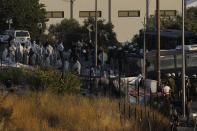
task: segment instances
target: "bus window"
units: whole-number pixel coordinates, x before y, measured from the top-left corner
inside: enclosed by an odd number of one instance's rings
[[[164,69],[171,69],[175,68],[174,57],[171,55],[167,55],[169,56],[161,56],[161,68],[160,66],[161,70]]]
[[[176,55],[177,68],[181,68],[182,66],[182,55],[180,54],[178,55]]]
[[[188,54],[187,57],[187,67],[195,67],[197,64],[197,54],[195,53],[193,54]]]
[[[155,64],[155,60],[154,59],[150,59],[146,62],[148,63],[147,71],[154,71]]]

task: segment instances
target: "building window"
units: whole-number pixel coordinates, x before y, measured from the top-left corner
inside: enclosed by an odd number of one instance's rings
[[[95,17],[95,11],[80,11],[79,13],[79,17]],[[96,15],[97,13],[97,17],[101,17],[102,16],[102,12],[101,11],[97,11]]]
[[[140,11],[138,10],[127,10],[129,11],[124,10],[126,11],[118,11],[118,17],[140,17]]]
[[[177,11],[175,10],[160,10],[160,16],[166,17],[167,16],[176,16],[177,15]]]
[[[64,11],[47,11],[46,17],[49,18],[64,18]]]
[[[177,11],[175,10],[166,10],[165,12],[165,16],[176,16],[177,15]]]

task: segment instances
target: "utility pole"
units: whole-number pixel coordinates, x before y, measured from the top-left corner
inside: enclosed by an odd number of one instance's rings
[[[97,0],[95,0],[95,69],[97,66],[97,31],[98,33],[97,28]]]
[[[73,19],[73,6],[74,0],[70,0],[70,19]]]
[[[182,91],[183,89],[182,98],[183,113],[183,117],[185,118],[185,106],[186,102],[185,89],[185,33],[184,35],[185,31],[184,24],[185,26],[184,22],[185,12],[185,0],[182,0]]]
[[[146,25],[147,27],[146,22],[146,18],[144,18],[144,30],[143,43],[143,72],[142,70],[143,74],[144,80],[146,79]]]
[[[108,18],[109,16],[108,21],[110,24],[111,22],[111,0],[108,0]]]
[[[156,19],[157,33],[157,44],[156,42],[157,46],[157,59],[156,57],[157,65],[157,79],[158,85],[157,86],[158,88],[161,84],[160,68],[160,0],[156,0]]]
[[[146,0],[146,30],[150,29],[149,28],[149,0]]]
[[[146,25],[147,27],[146,22],[146,16],[144,19],[144,35],[143,39],[144,37],[143,46],[143,82],[144,94],[144,98],[145,112],[146,110],[146,83],[145,85],[146,81],[145,82],[146,78]]]
[[[144,47],[143,45],[144,49],[142,50],[144,50],[143,54],[144,54],[143,58],[144,56],[143,67],[143,71],[144,75],[143,73],[144,79],[145,81],[147,73],[146,64],[146,43],[147,45],[146,36],[146,31],[150,30],[149,29],[149,0],[146,0],[146,15],[144,19]]]

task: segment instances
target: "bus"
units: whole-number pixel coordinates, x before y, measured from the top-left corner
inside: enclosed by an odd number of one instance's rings
[[[182,71],[182,50],[170,49],[172,50],[161,50],[160,53],[160,63],[161,76],[163,76],[168,73],[177,73]],[[130,55],[125,57],[127,57],[127,59],[124,65],[125,72],[126,76],[136,76],[140,74],[142,74],[143,60],[143,55]],[[185,50],[186,57],[185,55],[186,71],[186,75],[188,75],[190,76],[194,74],[197,74],[197,50],[187,50],[186,52]],[[156,51],[154,50],[152,51],[147,52],[146,65],[147,79],[156,79],[156,55]]]
[[[163,50],[177,49],[181,49],[183,47],[181,46],[182,40],[182,31],[180,30],[173,30],[167,29],[169,30],[162,30],[160,33],[160,49]],[[185,46],[186,50],[197,50],[197,34],[193,32],[185,32]],[[155,50],[156,50],[157,46],[156,42],[157,36],[155,31],[148,31],[150,32],[146,32],[146,48],[148,51]],[[144,34],[140,33],[140,37],[139,44],[140,48],[143,49],[143,35]]]
[[[164,76],[164,74],[169,73],[177,73],[182,71],[182,52],[183,51],[174,49],[175,50],[161,50],[160,53],[161,53],[160,60],[161,65],[160,63],[161,76]],[[185,55],[186,72],[187,73],[185,74],[190,76],[194,74],[197,74],[197,50],[187,50],[185,53],[186,57]],[[148,78],[156,78],[156,58],[156,51],[151,51],[147,53],[147,70]]]

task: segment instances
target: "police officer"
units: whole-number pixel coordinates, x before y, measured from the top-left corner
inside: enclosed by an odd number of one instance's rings
[[[171,75],[171,74],[168,74],[168,77],[167,77],[167,82],[171,89],[171,95],[172,95],[172,97],[174,97],[175,89],[176,88],[175,79],[174,76]],[[174,75],[174,74],[173,74]]]
[[[191,97],[192,95],[193,100],[196,100],[196,93],[197,89],[196,91],[197,87],[197,77],[195,73],[194,76],[193,74],[191,78],[190,79],[191,84],[190,93]]]

